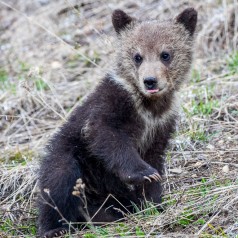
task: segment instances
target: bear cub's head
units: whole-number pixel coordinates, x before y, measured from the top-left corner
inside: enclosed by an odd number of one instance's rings
[[[146,21],[140,21],[128,15],[121,10],[115,10],[112,15],[112,22],[118,37],[116,51],[116,72],[124,83],[132,89],[138,91],[144,96],[151,98],[156,98],[179,89],[180,84],[185,80],[189,73],[192,61],[193,41],[193,36],[195,31],[197,20],[197,12],[192,8],[188,8],[173,19],[169,19],[165,21],[150,20]]]

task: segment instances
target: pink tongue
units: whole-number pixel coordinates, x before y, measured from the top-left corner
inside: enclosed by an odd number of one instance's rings
[[[158,90],[160,89],[155,89],[153,90],[147,90],[148,92],[153,93],[160,91]]]

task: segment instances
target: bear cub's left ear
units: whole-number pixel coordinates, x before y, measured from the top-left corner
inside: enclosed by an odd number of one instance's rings
[[[131,17],[123,11],[119,9],[118,9],[114,10],[114,11],[112,15],[112,22],[115,30],[119,35],[120,33],[120,32],[126,28],[131,22],[135,20],[135,18]]]
[[[176,17],[176,21],[179,23],[183,24],[186,29],[187,30],[188,30],[191,36],[194,34],[196,28],[197,20],[197,11],[193,8],[188,8],[186,9]]]

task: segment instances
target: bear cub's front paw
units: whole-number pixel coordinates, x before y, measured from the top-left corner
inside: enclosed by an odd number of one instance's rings
[[[63,228],[58,228],[51,230],[45,233],[42,237],[45,238],[51,238],[60,237],[64,237],[65,234],[67,234],[67,230]]]
[[[147,181],[151,182],[156,181],[156,182],[161,181],[162,181],[162,177],[161,176],[156,169],[155,169],[151,167],[147,167],[147,168],[130,171],[126,170],[119,174],[120,179],[124,182],[128,184],[141,184]]]

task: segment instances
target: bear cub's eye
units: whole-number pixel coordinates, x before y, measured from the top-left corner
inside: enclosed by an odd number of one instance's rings
[[[134,60],[137,64],[141,64],[143,60],[142,56],[138,53],[136,55],[135,53]]]
[[[169,53],[167,52],[162,52],[160,56],[163,61],[169,61],[171,57]]]

